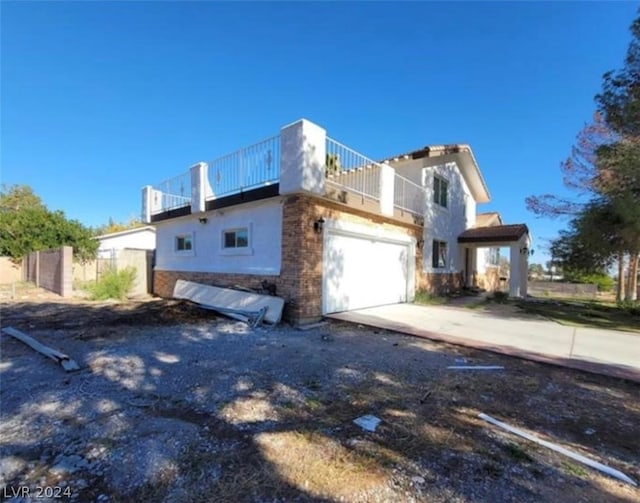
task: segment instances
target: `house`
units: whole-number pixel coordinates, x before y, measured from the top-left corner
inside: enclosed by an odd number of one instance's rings
[[[111,258],[117,251],[125,249],[150,250],[154,250],[156,246],[156,230],[154,226],[146,225],[108,234],[104,234],[96,237],[100,244],[98,250],[98,258]]]
[[[329,313],[413,300],[416,290],[439,292],[477,285],[478,248],[510,246],[511,270],[510,295],[526,295],[527,263],[529,240],[527,226],[476,226],[476,205],[489,201],[489,193],[470,146],[464,145],[431,146],[378,163],[327,136],[325,129],[304,119],[283,127],[278,135],[208,163],[200,162],[181,174],[155,186],[142,188],[143,221],[156,227],[155,294],[170,298],[177,279],[217,285],[235,285],[258,289],[266,286],[287,300],[285,316],[295,323],[314,321]]]
[[[85,262],[73,262],[73,280],[81,282],[93,281],[99,279],[104,272],[112,268],[120,269],[127,268],[135,268],[136,274],[129,293],[133,295],[146,295],[153,292],[153,272],[154,252],[156,244],[156,230],[154,226],[146,225],[125,230],[101,235],[94,238],[100,242],[96,260]]]

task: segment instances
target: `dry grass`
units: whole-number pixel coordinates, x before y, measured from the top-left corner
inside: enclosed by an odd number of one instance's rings
[[[74,326],[61,340],[70,354],[81,354],[92,346],[102,353],[87,359],[102,365],[68,377],[35,358],[20,346],[8,344],[4,350],[3,419],[12,419],[7,406],[13,404],[16,417],[29,403],[45,399],[52,391],[68,390],[93,411],[106,388],[116,409],[101,412],[100,419],[135,408],[138,413],[121,436],[106,439],[107,432],[97,432],[108,454],[135,438],[146,419],[176,419],[199,433],[186,439],[173,465],[153,483],[140,488],[130,497],[121,497],[107,476],[81,473],[91,485],[76,501],[95,501],[100,492],[109,495],[111,501],[278,502],[516,501],[530,503],[544,501],[640,501],[640,491],[477,419],[479,411],[580,452],[640,480],[640,392],[637,384],[506,357],[343,324],[330,324],[317,333],[278,329],[251,334],[198,338],[186,328],[166,328],[173,315],[179,321],[191,319],[206,328],[210,319],[184,310],[180,303],[155,301],[146,304],[100,305],[13,304],[5,315],[25,327],[67,330],[68,323],[86,319],[86,326]],[[67,429],[64,446],[85,435],[91,422],[59,421],[60,410],[46,411],[48,428]],[[34,481],[43,474],[38,442],[16,436],[9,447],[34,463]],[[458,356],[482,365],[504,365],[504,372],[457,372],[445,369]],[[383,420],[375,432],[366,432],[352,422],[363,414],[373,414]],[[7,389],[29,384],[28,393],[8,399]],[[125,337],[131,320],[148,325],[148,331],[134,325],[133,336]],[[21,443],[33,442],[32,453],[25,454]],[[105,326],[121,338],[105,337]],[[23,420],[26,427],[33,421],[32,415]]]
[[[318,432],[289,432],[265,433],[257,435],[255,440],[267,460],[272,463],[282,479],[295,486],[302,488],[313,496],[333,499],[344,498],[349,501],[363,500],[372,490],[384,487],[388,477],[376,462],[375,457],[369,453],[349,449],[336,440]]]

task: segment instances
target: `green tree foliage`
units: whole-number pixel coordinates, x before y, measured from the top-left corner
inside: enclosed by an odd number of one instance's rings
[[[616,133],[625,138],[633,138],[637,140],[640,136],[640,16],[633,21],[630,29],[632,36],[623,67],[619,70],[606,72],[603,78],[602,92],[595,97],[599,110],[603,112],[605,120]]]
[[[536,278],[543,278],[545,273],[543,265],[538,263],[531,263],[528,268],[528,272],[529,276]]]
[[[144,226],[140,219],[133,217],[126,222],[116,222],[113,218],[109,218],[108,223],[100,226],[94,229],[94,233],[97,237],[102,235],[119,232]]]
[[[4,183],[0,189],[0,211],[16,211],[28,208],[46,208],[39,197],[34,193],[31,187],[24,185],[20,185],[8,186]]]
[[[95,257],[99,244],[92,236],[90,229],[82,225],[79,221],[67,219],[62,211],[49,211],[38,196],[34,194],[30,187],[22,185],[16,185],[9,187],[3,186],[0,194],[0,255],[8,256],[15,260],[19,260],[30,252],[65,246],[72,246],[74,250],[74,256],[77,260],[86,261]]]

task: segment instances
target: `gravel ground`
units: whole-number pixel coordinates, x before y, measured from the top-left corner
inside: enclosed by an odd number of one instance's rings
[[[70,373],[15,340],[2,334],[0,366],[0,481],[3,499],[14,501],[83,501],[383,501],[639,501],[640,491],[478,421],[477,412],[485,412],[556,441],[625,472],[637,481],[640,477],[640,387],[635,384],[341,323],[330,323],[305,332],[285,326],[252,329],[183,303],[157,300],[121,304],[39,301],[2,303],[3,327],[9,324],[66,353],[80,364],[81,371]],[[446,371],[446,366],[461,361],[506,366],[506,371],[471,375]],[[352,423],[352,419],[369,412],[383,419],[378,429],[370,434]]]

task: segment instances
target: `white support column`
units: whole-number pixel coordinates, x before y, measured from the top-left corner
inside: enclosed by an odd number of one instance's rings
[[[469,287],[477,287],[478,265],[477,257],[478,253],[478,248],[475,246],[468,246],[469,260],[469,269],[470,267],[469,276]]]
[[[283,194],[305,191],[317,194],[324,194],[325,188],[326,138],[326,130],[304,118],[294,123],[282,128],[280,139],[281,145],[280,160],[281,158],[279,192]]]
[[[510,265],[509,292],[510,296],[526,298],[527,294],[528,276],[529,238],[526,233],[516,243],[512,243],[510,249]]]
[[[509,295],[512,297],[520,297],[520,283],[521,275],[520,276],[521,261],[520,242],[516,243],[512,243],[510,247],[510,265],[509,288]]]
[[[152,194],[153,190],[152,186],[149,185],[142,188],[142,209],[141,216],[143,223],[151,223]]]
[[[200,213],[206,211],[206,198],[208,190],[207,170],[208,166],[205,162],[200,162],[190,167],[191,183],[191,209],[192,213]]]
[[[395,169],[386,163],[381,165],[380,178],[380,185],[379,189],[380,193],[380,210],[383,215],[389,216],[393,216],[394,212],[394,195],[395,173]]]
[[[161,211],[162,211],[162,192],[155,189],[149,185],[142,188],[142,221],[145,223],[151,223],[151,219],[152,215]]]

